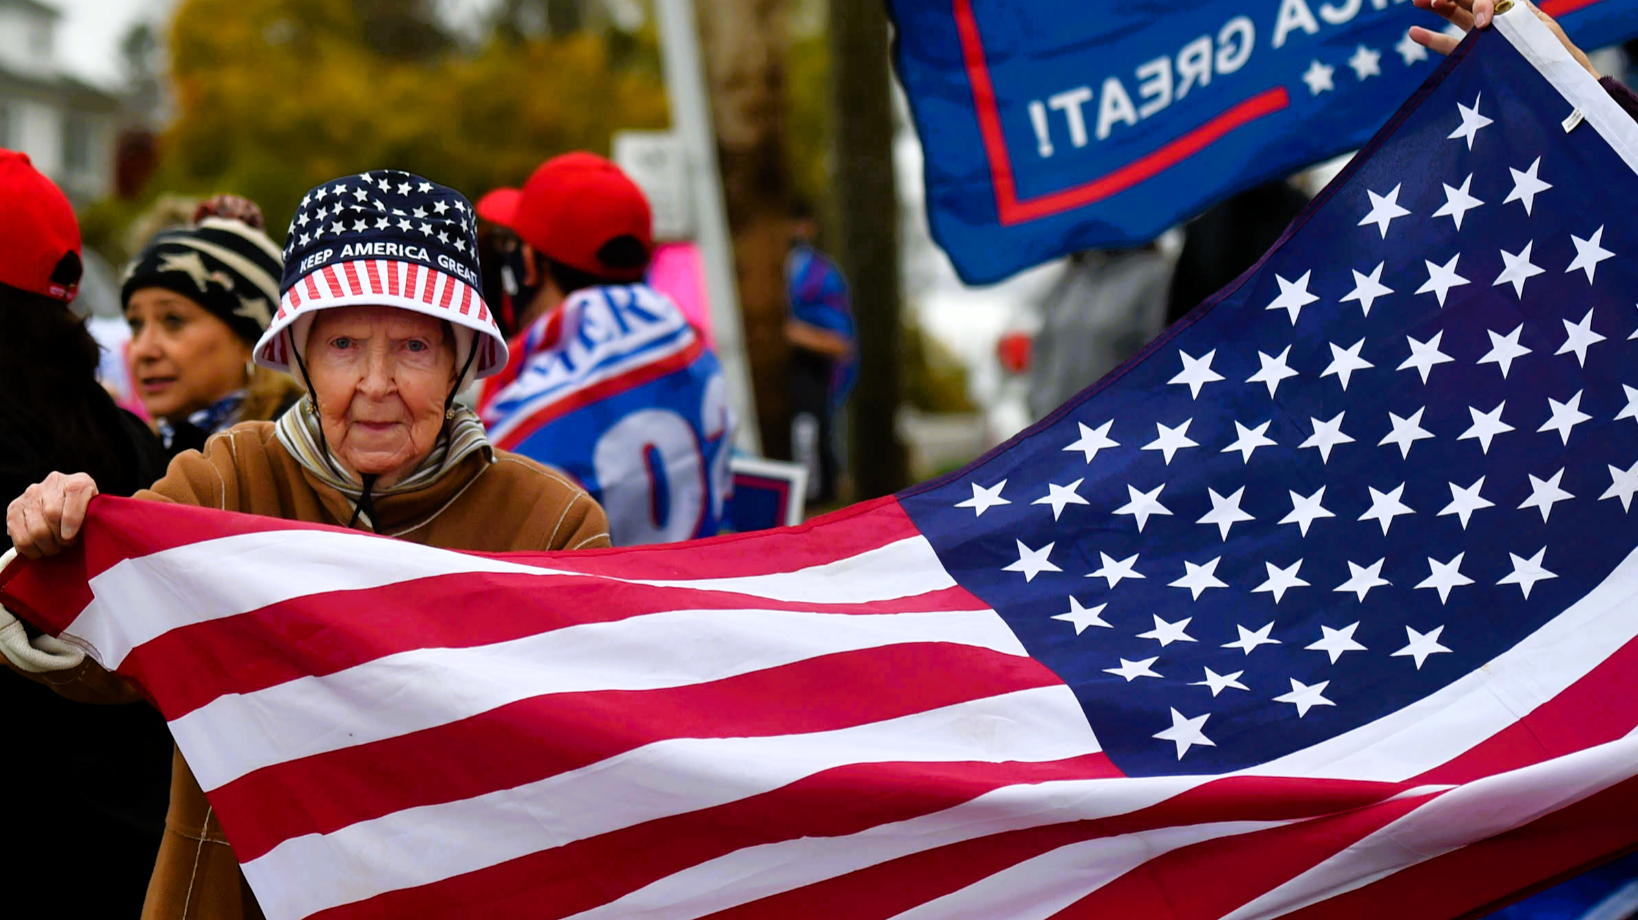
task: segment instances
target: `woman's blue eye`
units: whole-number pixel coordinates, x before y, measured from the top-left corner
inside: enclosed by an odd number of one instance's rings
[[[339,337],[332,341],[333,346],[339,349],[345,349],[351,346],[352,340],[347,337]]]
[[[418,340],[413,340],[408,343],[409,349],[414,352],[421,352],[427,350],[427,344]]]

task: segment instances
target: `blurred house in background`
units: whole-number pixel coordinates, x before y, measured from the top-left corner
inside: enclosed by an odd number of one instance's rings
[[[114,146],[121,99],[65,73],[55,51],[60,12],[36,0],[0,0],[0,147],[23,151],[79,205],[105,197],[113,190]]]

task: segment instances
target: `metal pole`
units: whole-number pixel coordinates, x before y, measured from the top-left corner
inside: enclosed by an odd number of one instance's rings
[[[698,27],[693,0],[657,0],[662,61],[673,128],[684,148],[693,197],[717,354],[740,423],[737,446],[757,456],[761,454],[758,420],[750,381],[732,249],[718,163],[716,138],[706,89],[699,46]]]

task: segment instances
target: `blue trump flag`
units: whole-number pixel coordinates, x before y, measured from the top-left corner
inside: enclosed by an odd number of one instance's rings
[[[967,283],[990,283],[1068,252],[1143,243],[1223,197],[1362,145],[1433,70],[1435,56],[1408,39],[1409,25],[1440,26],[1443,22],[1401,0],[1212,0],[1183,4],[1136,0],[1066,3],[1059,0],[888,0],[897,33],[894,57],[924,149],[928,217],[933,235]],[[1638,34],[1638,0],[1558,0],[1542,4],[1580,44],[1598,48]]]

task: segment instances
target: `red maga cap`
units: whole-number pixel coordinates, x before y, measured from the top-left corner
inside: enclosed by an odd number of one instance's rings
[[[636,239],[647,254],[653,251],[651,208],[642,190],[611,161],[587,152],[572,152],[544,162],[529,178],[511,210],[510,220],[495,220],[510,227],[519,238],[550,259],[602,278],[626,281],[640,281],[646,266],[613,266],[601,262],[598,250],[615,238],[628,235]]]
[[[518,188],[495,188],[483,196],[476,202],[475,209],[478,217],[488,222],[511,228],[522,193]]]
[[[0,149],[0,284],[69,302],[75,297],[82,272],[80,231],[71,205],[59,188],[32,166],[27,154]]]

